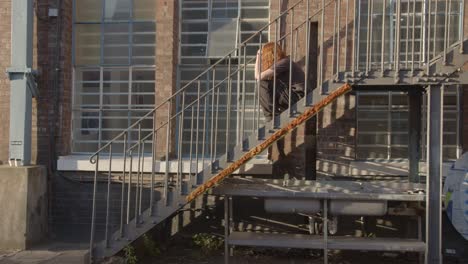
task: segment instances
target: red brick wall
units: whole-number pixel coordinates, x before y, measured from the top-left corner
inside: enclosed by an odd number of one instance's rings
[[[0,0],[0,165],[8,161],[9,124],[9,115],[10,87],[8,77],[5,73],[7,68],[10,66],[11,32],[10,19],[11,21],[11,0]]]

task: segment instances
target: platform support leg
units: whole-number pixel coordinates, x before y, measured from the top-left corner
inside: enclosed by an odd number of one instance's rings
[[[323,220],[323,227],[324,245],[323,257],[324,259],[324,264],[328,264],[328,200],[325,199],[323,202],[324,213]]]
[[[427,126],[428,130],[427,143],[427,170],[428,174],[426,182],[427,189],[426,194],[426,247],[425,262],[428,264],[442,264],[441,238],[442,234],[442,203],[441,199],[442,187],[442,150],[443,122],[443,96],[444,86],[436,85],[428,87],[428,109]]]
[[[224,255],[225,259],[225,264],[229,264],[230,249],[229,244],[228,237],[229,239],[229,230],[230,226],[229,215],[229,196],[225,196],[224,199],[224,227],[225,247],[225,251]]]
[[[409,105],[409,115],[408,119],[409,123],[408,130],[409,143],[408,147],[409,173],[409,181],[413,183],[420,183],[419,170],[419,163],[421,155],[420,152],[422,113],[421,115],[422,96],[422,92],[418,89],[410,89],[408,93]]]

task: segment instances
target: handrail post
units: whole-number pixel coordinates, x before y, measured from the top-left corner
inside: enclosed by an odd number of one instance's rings
[[[305,70],[304,99],[305,97],[304,103],[306,106],[309,105],[307,98],[308,98],[309,80],[309,74],[310,54],[310,0],[307,0],[307,4],[306,7],[307,11],[306,28],[306,43],[305,64]]]
[[[94,251],[94,247],[96,219],[96,207],[97,191],[97,187],[98,181],[97,179],[99,171],[99,152],[95,157],[95,167],[93,190],[92,210],[91,225],[90,246],[90,253],[89,255],[90,259],[90,263],[94,262],[93,261]]]
[[[111,186],[112,166],[112,153],[113,155],[112,149],[112,145],[113,144],[109,145],[109,167],[107,181],[107,187],[106,208],[106,212],[105,233],[105,244],[106,248],[109,248],[110,244],[110,233],[109,229],[110,213],[110,201],[111,197],[110,196],[111,190]]]

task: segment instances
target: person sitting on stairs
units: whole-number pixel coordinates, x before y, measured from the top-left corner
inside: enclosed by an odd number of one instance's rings
[[[273,42],[268,42],[257,53],[255,68],[255,78],[259,83],[259,101],[264,113],[266,122],[273,121],[273,113],[277,116],[298,102],[304,96],[305,82],[304,72],[298,64],[293,61],[291,62],[291,58],[287,56],[281,47]],[[279,139],[276,144],[278,155],[277,159],[273,166],[273,173],[274,177],[286,177],[286,173],[291,177],[297,177],[302,173],[298,173],[299,169],[304,164],[299,164],[299,161],[294,159],[294,157],[287,157],[284,150],[284,139]],[[272,154],[273,151],[271,147],[268,150],[268,159],[273,161]],[[275,55],[275,45],[276,47],[276,58]]]
[[[305,82],[304,73],[300,66],[293,61],[291,71],[290,68],[291,64],[290,62],[291,58],[285,54],[281,47],[273,42],[268,42],[257,53],[255,68],[255,78],[259,83],[259,101],[264,113],[267,122],[271,121],[273,117],[273,112],[278,115],[289,108],[289,92],[290,78],[291,80],[291,107],[304,96]],[[273,90],[275,87],[275,98],[273,98],[274,93]],[[275,56],[275,45],[276,47],[276,59]],[[276,109],[273,111],[273,105]],[[290,77],[290,72],[292,73],[291,78]]]

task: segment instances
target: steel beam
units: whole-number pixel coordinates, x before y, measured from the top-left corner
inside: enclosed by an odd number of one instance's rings
[[[408,91],[409,107],[409,115],[408,119],[409,123],[408,130],[408,137],[409,171],[409,181],[415,183],[420,183],[419,172],[420,151],[421,131],[421,122],[422,118],[421,112],[422,98],[422,94],[421,90],[415,88]]]
[[[442,202],[441,198],[442,190],[442,146],[443,124],[443,86],[437,85],[433,85],[428,87],[428,94],[427,139],[427,167],[428,175],[427,179],[426,206],[426,264],[438,264],[442,263],[441,241],[442,209]]]
[[[10,101],[10,122],[9,155],[10,165],[21,166],[29,165],[31,161],[31,129],[32,107],[32,97],[37,95],[37,90],[32,70],[33,54],[33,21],[34,17],[33,10],[33,0],[16,0],[12,2],[11,21],[12,25],[11,44],[11,66],[7,71],[10,81],[11,86]]]

